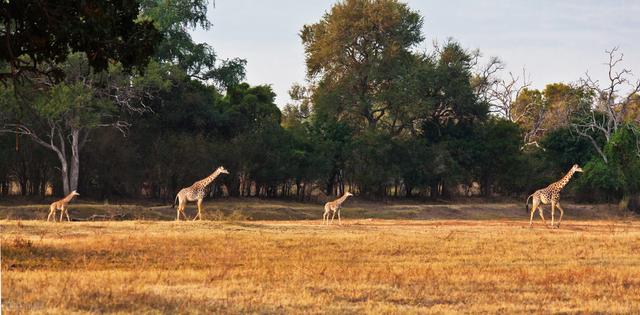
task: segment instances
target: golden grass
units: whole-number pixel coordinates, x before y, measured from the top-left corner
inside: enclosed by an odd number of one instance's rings
[[[321,226],[318,221],[238,222],[159,222],[143,221],[84,223],[49,223],[30,221],[0,221],[2,232],[2,313],[291,313],[504,313],[640,313],[640,221],[573,221],[556,230],[544,228],[540,223],[528,230],[526,221],[460,221],[348,220],[341,226]]]
[[[348,199],[342,210],[343,217],[354,219],[416,219],[421,220],[444,219],[485,220],[498,219],[520,220],[529,218],[524,208],[524,200],[520,203],[480,203],[476,202],[449,204],[426,204],[413,201],[397,201],[393,203],[378,203],[354,199]],[[323,203],[302,203],[293,201],[224,198],[216,200],[205,200],[203,215],[205,219],[213,220],[233,218],[246,218],[252,220],[298,220],[321,219],[323,210]],[[128,219],[145,220],[175,220],[176,210],[169,204],[154,203],[110,204],[87,203],[81,200],[74,200],[69,206],[69,214],[72,219],[85,220],[93,215],[108,215],[124,214]],[[599,220],[621,219],[631,214],[619,211],[616,206],[566,203],[565,219]],[[24,220],[29,219],[46,220],[49,210],[49,204],[44,202],[40,204],[0,204],[0,219],[15,220]],[[186,215],[193,218],[196,212],[196,203],[187,203]],[[548,204],[545,208],[545,216],[551,218]]]

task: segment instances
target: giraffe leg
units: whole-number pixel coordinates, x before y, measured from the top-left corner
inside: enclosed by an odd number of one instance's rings
[[[331,223],[332,223],[335,217],[336,213],[337,210],[333,210],[332,218],[331,219]]]
[[[64,221],[63,220],[63,216],[66,208],[67,207],[63,206],[61,208],[60,222]]]
[[[198,217],[200,221],[201,220],[202,220],[201,210],[202,206],[202,199],[198,199],[197,204],[198,211],[196,215],[193,220],[194,222]]]
[[[187,202],[185,201],[181,208],[180,207],[180,212],[182,215],[185,221],[188,220],[188,219],[185,213],[185,210]]]
[[[51,217],[53,216],[54,220],[55,223],[55,208],[50,208],[50,210],[49,214],[47,218],[47,222],[49,222]]]
[[[558,208],[560,212],[560,217],[558,223],[558,228],[560,227],[560,223],[561,223],[564,211],[559,202],[556,205]]]
[[[530,215],[530,224],[529,226],[531,229],[532,225],[532,221],[536,210],[539,206],[539,201],[538,199],[534,197]]]
[[[68,214],[68,210],[69,209],[65,208],[64,212],[67,218],[68,222],[70,222],[70,219]]]
[[[323,213],[322,223],[323,225],[327,224],[328,220],[328,211],[325,210]]]
[[[186,200],[179,199],[179,203],[177,209],[177,214],[176,221],[180,221],[180,214],[182,213],[186,221],[186,217],[184,214],[184,209],[186,206]]]
[[[551,227],[553,228],[555,227],[554,220],[554,215],[556,203],[553,199],[551,202],[551,218],[552,216]]]
[[[546,225],[546,221],[543,214],[543,209],[542,205],[539,205],[538,209],[539,213],[540,216],[543,221],[543,224]]]
[[[338,207],[337,211],[339,223],[340,226],[341,224],[341,218],[340,213],[341,209],[339,208]]]

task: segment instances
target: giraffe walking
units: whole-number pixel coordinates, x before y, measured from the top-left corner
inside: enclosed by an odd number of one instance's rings
[[[542,219],[544,224],[546,225],[541,204],[546,204],[551,203],[551,217],[552,215],[551,227],[554,227],[554,218],[555,206],[560,210],[560,217],[557,228],[559,228],[564,212],[564,211],[559,202],[560,196],[560,192],[567,183],[568,183],[575,172],[584,172],[576,163],[573,166],[563,178],[558,181],[551,184],[545,188],[536,191],[531,195],[527,199],[525,207],[528,212],[529,210],[528,206],[529,204],[529,199],[533,197],[533,201],[530,216],[530,227],[532,227],[532,222],[535,211],[537,208],[539,210],[539,214]]]
[[[199,219],[202,220],[202,202],[206,194],[205,189],[215,178],[221,174],[230,174],[224,167],[219,166],[212,174],[188,187],[180,190],[175,198],[173,206],[175,207],[176,203],[178,204],[176,221],[180,221],[180,214],[182,214],[186,220],[187,218],[184,212],[187,201],[197,201],[197,205],[198,211],[193,220]]]
[[[332,201],[326,203],[324,207],[323,219],[323,223],[324,225],[326,219],[326,224],[329,224],[329,217],[330,212],[334,212],[331,218],[331,223],[332,223],[337,211],[338,216],[339,224],[341,224],[340,211],[342,204],[349,196],[354,196],[349,192],[345,192],[343,196],[336,200]]]
[[[79,193],[78,193],[74,190],[65,197],[64,198],[54,202],[50,204],[50,211],[47,220],[47,222],[49,222],[52,216],[54,222],[56,221],[55,214],[57,210],[61,210],[60,221],[61,223],[63,219],[63,215],[67,214],[66,215],[66,216],[69,222],[70,220],[68,213],[67,208],[68,203],[72,200],[74,196],[79,196]]]

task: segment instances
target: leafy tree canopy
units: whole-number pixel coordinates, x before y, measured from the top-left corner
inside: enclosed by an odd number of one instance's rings
[[[154,53],[154,48],[161,35],[152,22],[146,19],[139,19],[140,7],[138,1],[126,0],[113,1],[91,0],[42,1],[38,0],[21,0],[19,1],[1,1],[0,6],[1,17],[0,36],[0,60],[5,63],[0,76],[2,80],[18,77],[25,72],[45,72],[58,78],[62,78],[63,72],[54,65],[65,61],[71,52],[82,52],[86,54],[88,62],[95,71],[106,70],[110,61],[119,61],[127,71],[135,67],[144,67]],[[41,64],[49,65],[48,69],[38,69]]]
[[[220,61],[212,47],[205,43],[195,43],[188,31],[197,27],[209,30],[213,24],[207,19],[207,0],[175,0],[171,1],[155,0],[141,0],[141,6],[144,15],[154,21],[154,25],[161,31],[164,36],[156,51],[155,58],[162,63],[174,64],[188,76],[204,81],[211,80],[221,86],[226,87],[238,84],[244,79],[246,60],[236,58]]]

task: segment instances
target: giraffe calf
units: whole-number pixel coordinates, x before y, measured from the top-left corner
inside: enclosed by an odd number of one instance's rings
[[[340,198],[336,200],[329,202],[326,203],[324,207],[323,219],[323,223],[329,224],[329,215],[330,215],[332,211],[333,213],[331,217],[331,224],[337,212],[338,216],[338,220],[341,225],[340,211],[342,204],[349,196],[353,196],[354,195],[349,192],[345,192],[343,196]]]
[[[54,223],[55,221],[55,215],[57,210],[61,210],[60,219],[61,223],[63,219],[63,215],[67,215],[66,216],[69,222],[70,220],[68,213],[67,208],[68,203],[72,200],[74,196],[79,196],[79,192],[78,194],[75,190],[68,195],[64,198],[59,200],[52,203],[51,204],[49,208],[50,210],[47,220],[48,223],[53,215],[53,217]]]

